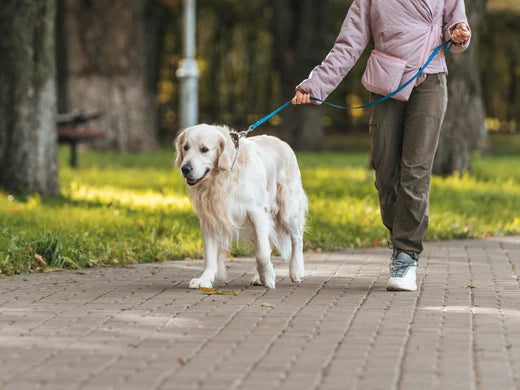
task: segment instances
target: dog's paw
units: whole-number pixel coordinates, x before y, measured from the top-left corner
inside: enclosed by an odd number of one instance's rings
[[[301,283],[302,281],[305,277],[305,270],[304,270],[299,267],[291,267],[289,271],[289,276],[290,276],[293,283]]]
[[[201,278],[192,278],[189,284],[189,288],[193,289],[197,289],[202,287],[205,288],[212,288],[212,284],[209,280]]]
[[[224,265],[223,267],[219,267],[218,271],[215,277],[216,280],[225,284],[227,284],[227,271]]]
[[[300,284],[302,280],[302,277],[300,276],[300,272],[292,270],[290,272],[290,278],[293,283]]]
[[[260,277],[257,272],[251,279],[250,281],[250,285],[255,286],[261,286],[263,285],[260,279]]]
[[[291,280],[295,283],[301,283],[305,276],[305,273],[303,261],[298,261],[292,260],[289,266],[289,273]]]
[[[268,267],[265,271],[260,273],[260,280],[262,284],[266,287],[270,289],[274,289],[275,288],[276,280],[275,273],[273,267],[271,266],[272,267]]]

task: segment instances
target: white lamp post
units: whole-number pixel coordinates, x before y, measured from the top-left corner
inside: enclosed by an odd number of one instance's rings
[[[180,62],[176,74],[179,79],[181,84],[180,95],[180,114],[179,123],[181,129],[194,125],[198,123],[198,82],[199,72],[195,56],[196,6],[196,0],[184,0],[184,38],[183,43],[184,57]]]

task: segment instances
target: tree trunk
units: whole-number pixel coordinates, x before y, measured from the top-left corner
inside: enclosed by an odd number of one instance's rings
[[[470,162],[471,153],[482,148],[486,140],[486,130],[484,125],[485,115],[480,83],[477,53],[478,55],[479,38],[478,33],[480,21],[485,12],[487,0],[466,0],[466,9],[472,32],[472,40],[470,46],[464,53],[447,56],[448,60],[449,75],[448,92],[449,97],[447,113],[444,121],[433,169],[434,173],[442,175],[448,175],[454,172],[461,173],[471,169]]]
[[[94,126],[107,132],[108,136],[101,146],[123,151],[139,151],[155,149],[157,145],[157,106],[156,102],[157,40],[154,16],[150,14],[153,9],[148,0],[116,0],[112,1],[90,0],[70,0],[65,2],[64,17],[66,37],[66,53],[67,85],[65,89],[67,96],[67,106],[69,110],[90,110],[99,108],[105,112],[104,117]]]
[[[55,51],[55,22],[56,0],[5,0],[0,3],[0,52],[2,56],[0,66],[0,185],[11,191],[35,191],[45,196],[59,195],[59,183],[57,171],[55,111],[56,111]]]
[[[306,78],[312,69],[323,60],[332,43],[327,40],[329,28],[326,21],[329,16],[330,0],[324,0],[317,2],[313,0],[273,0],[272,5],[273,9],[274,51],[274,63],[277,67],[283,97],[289,99],[294,95],[296,85]],[[324,133],[321,121],[323,109],[319,106],[293,107],[283,111],[281,115],[283,132],[282,137],[288,141],[295,149],[304,150],[318,150],[322,148]]]

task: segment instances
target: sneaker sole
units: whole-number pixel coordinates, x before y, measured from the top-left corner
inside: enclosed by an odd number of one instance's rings
[[[412,292],[417,290],[417,286],[416,283],[410,284],[405,284],[400,280],[395,280],[398,279],[402,279],[400,278],[390,278],[386,287],[387,291],[408,291]]]

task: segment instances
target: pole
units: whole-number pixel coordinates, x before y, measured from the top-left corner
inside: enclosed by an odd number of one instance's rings
[[[184,0],[184,36],[183,45],[184,57],[180,62],[176,74],[179,79],[181,84],[180,93],[180,113],[179,124],[181,129],[198,124],[198,82],[199,72],[195,56],[196,19],[196,0]]]

